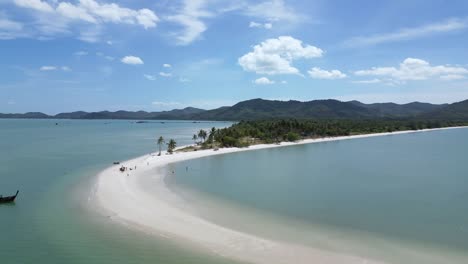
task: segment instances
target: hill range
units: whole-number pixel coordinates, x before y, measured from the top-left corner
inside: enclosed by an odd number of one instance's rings
[[[450,104],[435,104],[415,102],[406,104],[384,103],[365,104],[358,101],[350,101],[344,102],[330,99],[326,100],[316,100],[303,102],[294,100],[284,101],[257,99],[240,102],[232,106],[228,106],[207,110],[191,107],[158,112],[136,111],[126,111],[122,110],[113,112],[108,111],[92,112],[79,111],[49,115],[39,112],[31,112],[19,114],[0,114],[0,118],[58,119],[116,119],[139,120],[193,120],[228,121],[295,118],[300,119],[426,119],[449,120],[468,120],[468,100]]]

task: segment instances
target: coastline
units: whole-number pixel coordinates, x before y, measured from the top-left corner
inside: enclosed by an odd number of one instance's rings
[[[94,197],[101,209],[108,214],[111,220],[144,230],[146,232],[166,238],[176,239],[204,249],[206,252],[236,260],[255,263],[309,263],[313,262],[328,263],[383,263],[357,256],[344,255],[339,253],[325,251],[308,247],[264,239],[259,237],[220,226],[203,219],[190,212],[190,207],[166,186],[164,179],[167,175],[161,170],[171,163],[214,155],[278,147],[372,137],[462,128],[467,127],[449,127],[445,128],[406,131],[314,139],[308,139],[297,142],[284,142],[279,145],[270,144],[254,145],[247,148],[222,148],[217,151],[211,149],[188,152],[176,153],[169,155],[156,156],[155,154],[142,156],[121,163],[125,166],[138,169],[122,173],[118,169],[120,165],[111,166],[98,174],[94,191]],[[149,178],[156,184],[156,189],[149,192],[145,190],[142,181]]]

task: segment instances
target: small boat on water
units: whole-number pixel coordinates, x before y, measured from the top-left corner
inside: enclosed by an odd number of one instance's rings
[[[0,195],[0,204],[3,203],[10,203],[14,202],[19,192],[19,190],[17,190],[16,194],[12,196],[8,196],[4,197]]]

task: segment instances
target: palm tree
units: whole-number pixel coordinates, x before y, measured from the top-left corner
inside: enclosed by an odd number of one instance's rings
[[[168,145],[168,151],[171,155],[173,152],[173,151],[176,147],[176,141],[174,139],[170,139]]]
[[[161,136],[160,136],[157,141],[157,143],[159,147],[159,152],[158,156],[162,155],[161,154],[161,150],[162,146],[165,142],[164,138]]]
[[[198,137],[195,133],[192,138],[192,140],[194,140],[195,145],[198,143],[196,142],[198,138]]]
[[[204,143],[207,136],[207,132],[205,130],[201,129],[198,133],[198,137],[203,139],[203,141]]]
[[[215,137],[216,132],[217,132],[215,127],[212,127],[212,128],[209,134],[209,138],[211,142],[212,146],[213,149],[213,145]]]

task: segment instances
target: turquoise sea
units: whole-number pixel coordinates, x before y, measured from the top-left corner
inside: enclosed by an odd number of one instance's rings
[[[176,171],[175,177],[166,178],[171,188],[193,203],[205,218],[223,225],[259,235],[292,242],[301,242],[319,248],[383,260],[392,263],[468,263],[468,129],[446,130],[348,140],[268,149],[208,157],[174,164],[172,170]]]
[[[174,138],[180,145],[191,144],[192,135],[201,128],[222,127],[230,125],[230,123],[159,122],[138,124],[133,121],[99,120],[87,121],[56,120],[0,120],[0,194],[9,195],[19,189],[20,193],[14,205],[0,205],[0,264],[47,263],[199,263],[233,263],[180,248],[169,241],[161,241],[118,225],[89,209],[87,202],[92,186],[93,177],[101,170],[111,165],[113,161],[124,160],[157,150],[156,137]]]
[[[172,164],[168,169],[176,171],[175,176],[165,179],[170,187],[188,201],[205,218],[222,225],[269,238],[304,244],[323,249],[383,260],[390,263],[468,263],[468,161],[466,157],[468,146],[468,129],[449,130],[349,140],[251,151],[209,157]],[[0,263],[230,263],[234,262],[178,247],[173,241],[154,238],[142,233],[122,227],[90,209],[88,202],[94,176],[114,161],[136,157],[157,149],[155,142],[156,136],[173,137],[181,145],[192,143],[191,135],[201,128],[229,126],[229,123],[161,122],[138,124],[133,121],[100,120],[92,121],[44,120],[0,120],[0,194],[6,195],[20,189],[18,200],[15,205],[0,205]]]

